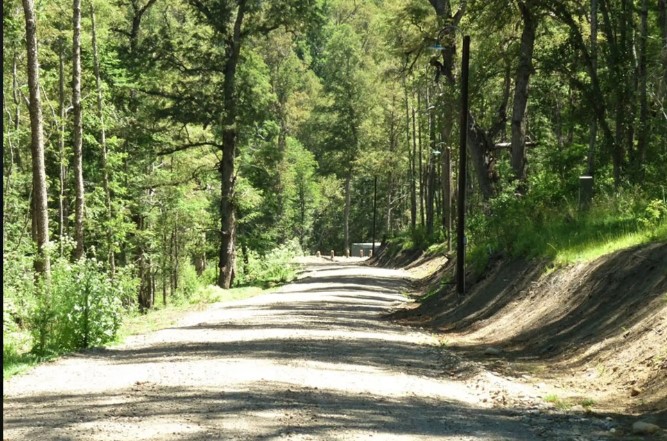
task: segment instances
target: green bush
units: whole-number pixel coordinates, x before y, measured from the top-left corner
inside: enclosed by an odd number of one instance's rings
[[[296,256],[304,254],[300,246],[298,240],[294,239],[274,249],[263,255],[251,251],[248,254],[248,259],[247,263],[237,261],[238,267],[236,281],[237,285],[263,285],[265,286],[288,282],[292,280],[296,277],[296,265],[292,262]]]
[[[83,259],[72,264],[64,259],[58,259],[53,262],[51,269],[51,279],[48,285],[40,286],[30,313],[29,325],[33,340],[33,352],[41,356],[101,345],[114,339],[121,323],[124,311],[123,302],[136,287],[136,282],[127,271],[119,272],[112,281],[105,273],[101,264],[93,259]]]
[[[175,295],[174,303],[187,303],[192,297],[205,283],[206,278],[198,276],[195,267],[190,262],[184,261],[179,266],[179,273],[178,277],[179,283]]]

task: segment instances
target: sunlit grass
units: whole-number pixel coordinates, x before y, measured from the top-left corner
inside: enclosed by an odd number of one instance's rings
[[[610,253],[648,243],[667,242],[667,219],[657,224],[647,225],[632,217],[624,216],[617,216],[607,213],[593,213],[572,218],[554,216],[547,222],[534,222],[527,221],[525,227],[519,232],[509,231],[510,238],[493,238],[491,243],[482,242],[472,249],[469,255],[469,261],[475,264],[477,257],[488,255],[487,249],[504,249],[511,257],[538,258],[548,259],[551,263],[549,267],[553,269],[575,263],[588,262]]]
[[[177,323],[187,314],[194,311],[199,311],[207,308],[210,303],[227,302],[245,299],[261,294],[268,291],[258,287],[243,287],[226,290],[213,285],[209,285],[198,290],[188,300],[180,300],[166,306],[162,305],[157,306],[146,314],[135,313],[126,317],[118,333],[116,344],[121,343],[127,336],[143,334],[173,326]]]
[[[580,262],[586,262],[594,260],[601,256],[620,250],[647,243],[654,241],[653,236],[645,231],[637,232],[622,234],[615,237],[608,237],[598,242],[575,244],[561,248],[556,254],[554,258],[554,263],[559,266]]]

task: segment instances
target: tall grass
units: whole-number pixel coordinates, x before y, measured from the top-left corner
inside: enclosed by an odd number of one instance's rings
[[[531,197],[520,197],[505,194],[493,201],[489,215],[474,217],[470,231],[473,258],[485,253],[498,252],[505,253],[513,257],[538,257],[547,258],[557,265],[564,265],[575,262],[588,261],[617,250],[649,242],[667,241],[667,204],[664,200],[642,197],[640,193],[624,192],[612,196],[600,195],[588,211],[580,211],[574,202],[563,199],[559,204],[551,205]]]

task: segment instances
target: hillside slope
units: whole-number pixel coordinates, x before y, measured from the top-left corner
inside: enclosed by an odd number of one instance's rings
[[[440,288],[439,293],[419,302],[420,298],[389,317],[406,324],[428,327],[437,331],[447,345],[473,358],[485,359],[503,373],[534,376],[541,381],[551,381],[576,391],[598,407],[616,411],[654,414],[657,419],[667,419],[667,243],[657,243],[624,250],[604,256],[592,262],[550,270],[545,262],[496,260],[492,262],[479,280],[471,286],[464,297],[458,297],[452,286],[443,284],[442,280],[452,280],[452,263],[446,263],[437,271],[438,277],[423,277],[430,282],[423,290],[424,294]]]

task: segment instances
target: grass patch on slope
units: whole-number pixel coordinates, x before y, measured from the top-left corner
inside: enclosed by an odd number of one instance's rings
[[[513,257],[549,259],[556,267],[578,262],[586,262],[615,251],[647,243],[667,241],[667,202],[661,199],[652,199],[626,194],[599,198],[588,211],[580,211],[575,203],[564,200],[557,204],[549,201],[527,196],[523,198],[512,194],[503,194],[491,201],[489,211],[472,216],[469,225],[470,248],[468,252],[469,262],[477,267],[491,255],[498,252]]]

